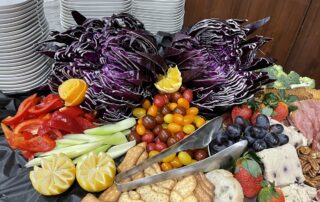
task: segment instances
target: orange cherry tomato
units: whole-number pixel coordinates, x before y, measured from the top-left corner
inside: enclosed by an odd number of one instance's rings
[[[171,111],[174,111],[178,105],[177,103],[169,103],[168,106]]]
[[[178,157],[176,157],[169,163],[175,168],[179,168],[183,166],[183,165],[180,161]]]
[[[145,127],[141,124],[138,124],[136,127],[136,132],[140,135],[144,135],[146,131]]]
[[[172,169],[174,167],[169,163],[162,163],[161,166],[162,171],[168,171]]]
[[[179,114],[173,114],[173,122],[180,125],[183,125],[184,121],[184,119],[183,115]]]
[[[174,123],[170,123],[169,125],[168,123],[168,129],[172,134],[176,133],[180,131],[182,131],[182,126],[178,124]]]
[[[145,99],[143,103],[143,108],[147,110],[151,107],[151,102],[147,99]]]
[[[158,109],[157,108],[155,105],[153,105],[148,109],[147,114],[152,116],[155,117],[156,117]]]
[[[184,98],[179,98],[177,102],[178,106],[184,107],[185,109],[189,109],[190,105],[189,101]]]
[[[194,121],[194,117],[196,117],[192,114],[187,114],[189,115],[184,116],[183,121],[183,125],[187,125],[192,123]]]
[[[189,107],[191,108],[187,109],[187,114],[197,115],[199,111],[200,110],[196,107]]]

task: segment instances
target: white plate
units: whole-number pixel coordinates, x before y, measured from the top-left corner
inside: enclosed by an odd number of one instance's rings
[[[23,36],[19,38],[15,37],[10,38],[12,39],[7,38],[6,41],[1,41],[0,44],[0,48],[4,48],[4,49],[8,48],[12,45],[22,44],[21,45],[31,42],[29,41],[34,41],[34,39],[42,35],[45,35],[48,31],[49,33],[49,28],[47,24],[43,29],[39,28],[35,28],[30,31],[26,32],[26,35]]]
[[[15,70],[19,70],[24,71],[24,69],[29,67],[45,59],[46,56],[40,55],[39,53],[39,55],[34,57],[34,58],[28,60],[28,61],[13,63],[4,64],[0,64],[0,71],[3,70],[1,71]]]
[[[36,0],[28,0],[27,3],[20,6],[9,8],[5,8],[7,9],[0,8],[0,14],[7,14],[15,12],[22,11],[32,5],[35,4]]]
[[[47,24],[46,19],[43,15],[42,20],[41,17],[38,21],[38,19],[31,20],[30,23],[24,25],[26,26],[21,26],[20,28],[16,29],[12,29],[12,31],[0,31],[0,37],[4,37],[10,35],[10,36],[17,35],[23,33],[36,26],[43,27]]]
[[[98,8],[91,8],[93,9],[85,8],[65,8],[61,7],[60,10],[63,13],[69,15],[71,15],[71,11],[74,10],[76,10],[85,16],[86,15],[90,15],[94,14],[98,15],[102,15],[106,13],[113,12],[122,12],[131,11],[131,7],[121,8],[104,9]]]
[[[25,87],[30,88],[32,86],[38,85],[37,84],[45,79],[47,79],[47,76],[51,73],[50,68],[47,68],[49,69],[45,69],[42,73],[39,73],[42,75],[36,75],[36,78],[35,78],[31,80],[26,80],[16,81],[16,83],[0,83],[0,89],[4,87],[8,89],[27,88]]]
[[[44,11],[42,10],[43,11],[38,11],[36,12],[32,10],[29,15],[25,15],[23,16],[25,17],[20,20],[16,21],[12,21],[8,23],[3,24],[2,25],[0,21],[0,30],[4,29],[4,30],[8,28],[9,27],[17,26],[22,25],[27,23],[31,20],[35,18],[37,18],[37,19],[41,17],[42,16],[44,16]]]
[[[4,27],[0,27],[0,32],[4,34],[9,32],[13,32],[19,30],[20,30],[36,22],[37,23],[45,18],[45,16],[44,15],[38,16],[40,17],[32,18],[26,22],[20,24],[16,23],[15,25],[11,26]]]
[[[0,0],[0,9],[6,9],[15,8],[21,6],[22,6],[27,3],[28,3],[28,0]]]
[[[12,44],[5,47],[5,49],[1,48],[0,49],[0,53],[7,53],[11,55],[12,53],[19,52],[22,50],[27,49],[31,47],[35,47],[34,48],[38,45],[36,44],[43,41],[48,38],[49,32],[48,30],[48,32],[38,37],[33,40],[31,40],[28,42],[25,41],[21,43]]]
[[[70,1],[62,0],[59,2],[63,5],[70,6],[78,5],[76,6],[93,6],[91,7],[97,6],[95,7],[102,6],[110,7],[117,6],[127,6],[132,4],[132,2],[130,1],[120,1],[116,2],[102,1],[98,2],[100,1]]]
[[[6,13],[0,13],[0,18],[3,19],[12,18],[17,17],[24,14],[25,13],[29,12],[30,10],[35,9],[37,5],[35,4],[29,4],[31,5],[21,10],[17,11],[10,12]]]
[[[34,69],[36,69],[40,68],[40,65],[44,65],[46,63],[51,59],[49,58],[45,57],[40,58],[33,62],[15,69],[11,68],[5,68],[1,69],[2,67],[0,69],[0,74],[3,75],[7,75],[9,76],[13,74],[22,74],[26,72],[30,72]]]

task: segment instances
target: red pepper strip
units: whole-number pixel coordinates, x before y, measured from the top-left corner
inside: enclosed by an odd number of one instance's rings
[[[56,145],[55,140],[51,139],[48,135],[43,135],[45,136],[36,136],[28,140],[23,141],[25,142],[20,142],[17,146],[17,148],[31,152],[46,152],[52,150],[55,146]]]
[[[60,108],[64,106],[64,102],[58,95],[52,94],[50,94],[44,98],[43,99],[39,104],[34,106],[29,109],[29,113],[37,115],[43,114],[47,114],[49,112]]]
[[[21,150],[21,154],[26,158],[29,160],[33,159],[34,157],[34,152],[27,151],[25,150]]]
[[[78,123],[81,127],[83,131],[87,129],[88,129],[96,127],[93,123],[86,119],[82,117],[76,117],[76,119]]]
[[[7,141],[12,149],[15,149],[16,147],[14,141],[15,136],[13,132],[8,126],[3,123],[1,123],[1,127],[6,139],[7,139]]]
[[[63,136],[62,132],[56,129],[53,129],[49,131],[48,134],[50,138],[55,140],[58,139],[62,138]]]
[[[31,133],[27,132],[23,132],[22,135],[25,140],[27,140],[32,138],[35,136]]]
[[[28,114],[28,110],[37,103],[38,99],[36,94],[33,94],[33,95],[27,98],[21,103],[15,116],[13,117],[10,116],[4,119],[2,122],[7,125],[17,124],[20,121]]]
[[[71,116],[76,117],[84,115],[84,112],[80,107],[76,106],[72,106],[70,107],[66,107],[62,108],[59,110],[60,112]]]
[[[67,114],[62,113],[59,111],[57,111],[53,113],[51,119],[46,123],[49,128],[56,129],[70,133],[82,133],[83,131],[82,127],[79,124],[75,117],[72,116]]]
[[[14,130],[14,134],[18,134],[24,132],[28,132],[34,134],[34,135],[37,134],[40,127],[44,122],[44,120],[38,119],[29,119],[31,120],[26,120],[17,125]]]

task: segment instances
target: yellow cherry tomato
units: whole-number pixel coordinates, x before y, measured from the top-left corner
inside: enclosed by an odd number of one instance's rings
[[[180,153],[179,151],[178,157],[180,162],[184,165],[190,165],[192,163],[192,159],[190,155],[186,152],[185,151],[181,151]]]
[[[174,111],[178,105],[177,103],[169,103],[168,106],[171,111]]]
[[[150,158],[158,154],[159,152],[160,151],[153,150],[151,151],[150,151],[148,155],[149,157]]]
[[[167,129],[168,128],[168,124],[164,123],[161,125],[163,129]]]
[[[206,122],[206,120],[200,116],[195,116],[194,118],[194,122],[197,128],[198,128],[205,124]]]
[[[196,107],[189,107],[191,108],[187,109],[187,114],[197,115],[199,111],[200,110]]]
[[[176,155],[175,153],[172,154],[162,159],[162,162],[167,163],[173,161],[175,159]]]
[[[146,115],[146,109],[142,108],[136,108],[134,109],[133,110],[133,116],[137,117],[135,118],[140,118]]]
[[[170,123],[174,122],[173,121],[173,114],[166,114],[163,119],[164,119],[164,122],[169,124]]]
[[[195,126],[193,124],[190,124],[183,126],[183,132],[187,134],[192,134],[195,130]]]

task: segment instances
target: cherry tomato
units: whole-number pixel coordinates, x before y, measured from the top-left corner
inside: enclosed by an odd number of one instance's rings
[[[180,92],[176,92],[172,94],[171,95],[171,100],[169,101],[173,102],[177,102],[178,99],[183,97],[181,93]]]
[[[158,142],[156,145],[155,149],[160,152],[168,147],[167,146],[166,144],[162,142]]]
[[[154,141],[156,144],[162,141],[158,138],[160,137],[158,135],[154,140]]]
[[[168,128],[168,124],[164,123],[160,126],[162,126],[162,128],[167,129]]]
[[[176,155],[176,153],[174,153],[162,159],[162,162],[166,163],[170,162],[175,159]]]
[[[134,108],[133,111],[133,116],[138,117],[136,118],[140,118],[146,115],[146,109],[142,108]]]
[[[184,117],[180,114],[173,114],[173,122],[180,125],[183,125],[184,121]]]
[[[150,143],[146,145],[148,146],[146,148],[147,152],[153,151],[156,150],[156,144],[154,143]]]
[[[173,134],[178,133],[176,132],[182,131],[182,126],[175,123],[169,123],[168,128],[169,131]]]
[[[179,106],[177,107],[176,107],[174,111],[173,112],[173,113],[178,114],[180,114],[184,116],[185,114],[186,116],[186,109],[184,107],[180,106]]]
[[[172,135],[171,134],[168,129],[161,129],[158,136],[161,141],[163,142],[167,142],[168,138]]]
[[[194,122],[197,128],[198,128],[205,124],[206,120],[205,122],[205,119],[200,116],[195,116],[194,118]]]
[[[187,114],[190,114],[195,116],[196,115],[199,113],[199,109],[196,107],[191,107],[187,110]]]
[[[203,149],[199,149],[199,150],[194,151],[194,158],[198,161],[202,160],[208,157],[208,153],[204,150]]]
[[[181,151],[180,153],[179,151],[178,157],[180,162],[184,165],[188,165],[192,163],[192,159],[190,155],[186,152],[185,151]]]
[[[145,99],[143,103],[143,108],[147,110],[148,109],[151,107],[151,102],[147,99]]]
[[[176,157],[169,163],[175,168],[179,168],[183,166],[183,165],[180,161],[178,157]]]
[[[152,132],[147,132],[142,136],[141,140],[144,142],[148,143],[152,143],[154,138],[154,136]]]
[[[176,104],[178,103],[169,103],[168,106],[171,111],[174,111],[178,105]]]
[[[130,136],[128,136],[130,141],[134,141],[135,140],[137,144],[141,142],[141,136],[139,135],[138,134],[136,131],[132,131],[129,135]]]
[[[179,98],[177,102],[178,106],[183,107],[186,109],[187,109],[191,106],[190,105],[189,101],[184,98]]]
[[[192,159],[191,164],[197,163],[198,161],[194,159]]]
[[[155,150],[151,150],[153,151],[150,151],[148,155],[149,157],[150,158],[158,154],[159,152]]]
[[[173,168],[171,164],[169,163],[162,163],[161,166],[161,170],[164,171],[168,171],[172,169]]]
[[[161,113],[163,115],[165,115],[171,113],[171,111],[169,107],[168,106],[164,106],[163,108],[162,106]]]
[[[173,121],[173,114],[166,114],[164,117],[164,122],[167,123],[172,123]]]
[[[171,95],[167,93],[165,94],[163,94],[165,99],[165,103],[167,104],[171,101],[170,100]]]
[[[186,152],[191,156],[189,157],[193,158],[194,154],[193,150],[187,150],[184,152]]]
[[[174,136],[177,141],[179,141],[183,139],[184,139],[184,138],[186,135],[184,132],[180,131],[178,132],[174,135]]]
[[[157,125],[153,130],[154,135],[159,135],[160,131],[161,131],[162,127],[161,125]]]
[[[195,126],[193,124],[189,124],[184,126],[183,127],[183,132],[189,135],[190,134],[192,134],[195,130]]]
[[[191,102],[193,98],[193,94],[191,90],[189,89],[185,89],[187,90],[184,90],[183,94],[183,98],[184,98],[190,102]]]
[[[165,96],[163,95],[158,94],[157,96],[156,94],[153,100],[153,104],[159,108],[162,108],[166,103]]]
[[[163,117],[161,114],[157,114],[157,116],[155,118],[156,123],[158,124],[162,124],[164,122]]]
[[[142,118],[142,122],[146,129],[153,129],[156,125],[156,121],[154,117],[150,115],[146,115],[148,116],[145,116]]]
[[[154,105],[153,105],[148,109],[147,114],[152,116],[155,117],[156,117],[158,108]]]
[[[192,114],[187,114],[189,115],[184,116],[183,121],[183,125],[187,125],[192,123],[194,121],[194,117],[196,117]]]
[[[146,130],[144,126],[142,124],[138,124],[136,128],[136,132],[140,135],[144,135]]]
[[[142,118],[139,118],[138,120],[138,124],[142,124],[140,125],[144,124],[142,122]]]
[[[167,141],[168,148],[169,147],[172,145],[176,144],[177,142],[177,140],[173,137],[169,137]]]

